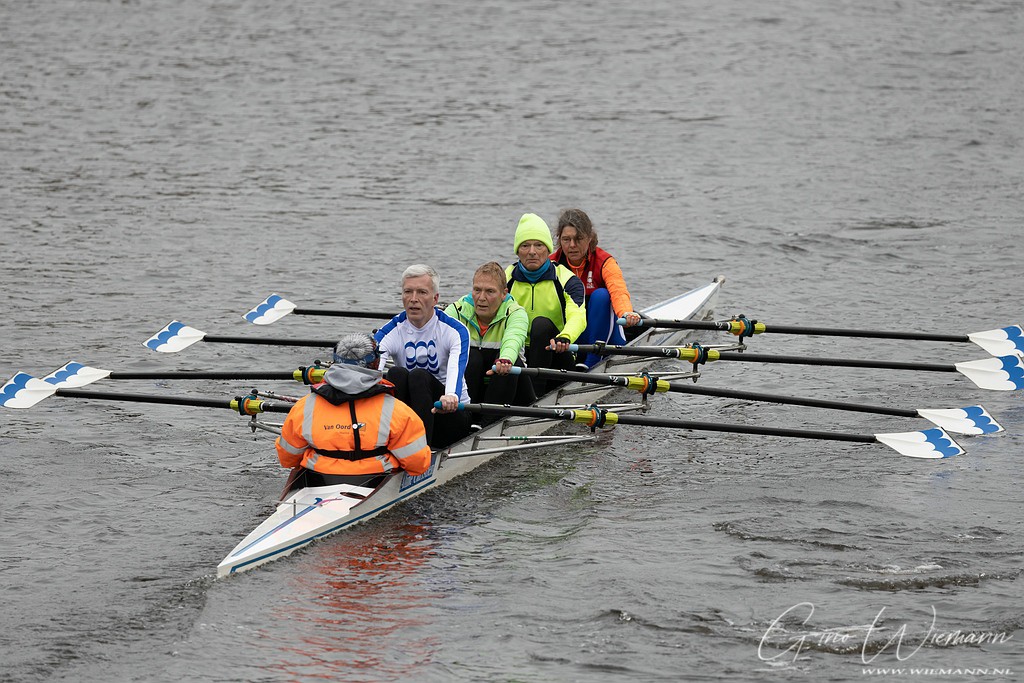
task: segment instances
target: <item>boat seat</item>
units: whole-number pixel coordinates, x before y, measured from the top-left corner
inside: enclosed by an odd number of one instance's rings
[[[346,484],[374,489],[389,475],[383,474],[342,475],[322,474],[305,468],[292,486],[292,490],[303,487],[313,487]]]

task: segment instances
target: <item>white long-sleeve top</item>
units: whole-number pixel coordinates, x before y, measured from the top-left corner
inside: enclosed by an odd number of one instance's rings
[[[470,399],[465,381],[465,372],[470,346],[468,329],[459,321],[435,307],[434,314],[422,328],[417,328],[409,321],[404,311],[393,318],[378,330],[375,336],[381,356],[380,363],[381,369],[389,357],[393,358],[396,365],[412,370],[418,368],[427,370],[445,386],[445,393],[458,396],[461,402],[469,403]]]

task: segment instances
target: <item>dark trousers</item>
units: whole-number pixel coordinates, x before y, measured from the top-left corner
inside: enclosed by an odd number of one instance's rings
[[[516,394],[517,386],[521,376],[517,375],[511,375],[486,374],[493,366],[498,356],[499,349],[488,349],[470,348],[466,372],[467,387],[471,398],[474,402],[501,404],[513,404]],[[516,365],[522,367],[522,363],[517,358]]]
[[[627,342],[623,334],[626,329],[616,324],[617,317],[611,304],[610,294],[606,288],[597,288],[589,295],[586,302],[587,326],[585,330],[575,342],[590,345],[597,343],[605,343],[613,345],[623,345]],[[591,368],[602,360],[602,356],[593,353],[579,355],[583,362]]]
[[[527,367],[571,370],[576,363],[574,354],[568,351],[557,353],[547,348],[551,340],[557,335],[558,331],[554,324],[550,319],[543,317],[536,317],[531,324],[527,354]],[[536,395],[541,396],[557,387],[562,382],[550,381],[539,378],[532,378]]]
[[[423,421],[428,442],[432,447],[439,448],[447,447],[469,433],[469,415],[463,411],[445,414],[436,414],[432,412],[435,403],[444,393],[444,386],[428,371],[418,368],[411,370],[395,366],[387,372],[386,379],[395,385],[395,397],[410,406]]]
[[[499,349],[488,349],[470,348],[466,372],[467,387],[471,398],[474,402],[504,405],[527,405],[535,399],[530,386],[531,378],[520,375],[510,375],[486,374],[493,366],[498,356]],[[490,424],[501,417],[497,414],[481,414],[478,419],[482,425]],[[524,367],[521,359],[516,359],[515,366]]]

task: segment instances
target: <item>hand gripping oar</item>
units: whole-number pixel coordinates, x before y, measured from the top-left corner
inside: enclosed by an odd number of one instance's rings
[[[892,332],[883,331],[783,325],[770,325],[740,316],[728,321],[696,321],[643,318],[640,325],[646,327],[676,329],[697,329],[726,331],[741,338],[755,334],[770,333],[833,336],[964,343],[975,343],[993,356],[1024,355],[1024,329],[1019,325],[1012,325],[1004,328],[970,333],[965,335],[936,334],[900,331]],[[617,324],[624,325],[626,319],[620,318]]]
[[[320,383],[327,368],[317,366],[301,367],[293,371],[164,371],[118,372],[91,367],[75,362],[70,362],[41,379],[37,379],[26,373],[20,372],[4,385],[0,397],[0,407],[28,408],[54,393],[36,382],[41,382],[55,389],[80,388],[104,379],[119,380],[207,379],[212,380],[291,380],[308,385]]]
[[[293,303],[281,297],[275,293],[242,316],[246,320],[254,324],[263,325],[274,323],[290,313],[301,315],[383,319],[390,319],[396,314],[380,312],[299,308]]]
[[[1009,391],[1024,388],[1024,358],[1014,355],[950,364],[940,364],[828,358],[814,358],[799,356],[778,356],[741,352],[719,351],[698,346],[690,347],[650,346],[623,346],[602,344],[588,345],[571,344],[569,350],[575,352],[579,351],[601,355],[624,355],[677,358],[696,364],[712,361],[732,361],[846,367],[903,370],[958,372],[970,379],[977,386],[984,389]]]
[[[172,353],[180,351],[200,341],[211,343],[227,343],[311,347],[330,348],[335,346],[337,339],[283,339],[221,336],[210,336],[206,333],[197,329],[190,327],[179,321],[172,321],[159,332],[142,344],[152,350],[164,353]]]
[[[478,412],[527,417],[536,417],[569,421],[584,424],[592,428],[599,428],[616,424],[626,424],[708,431],[866,443],[882,443],[892,448],[902,455],[910,457],[934,459],[952,457],[965,452],[943,429],[937,428],[913,432],[866,435],[859,434],[751,426],[723,423],[703,422],[648,416],[624,415],[595,408],[581,410],[571,409],[510,406],[504,404],[460,404],[460,409]]]
[[[0,389],[0,406],[10,408],[29,408],[44,399],[56,395],[62,397],[174,405],[231,409],[243,415],[254,415],[259,413],[272,412],[286,413],[291,409],[291,405],[270,403],[254,396],[236,397],[230,400],[194,398],[190,397],[85,391],[77,389],[61,388],[22,372],[17,374]]]
[[[954,409],[901,409],[844,402],[704,387],[685,383],[675,383],[645,374],[633,376],[594,374],[583,372],[534,368],[521,368],[513,365],[511,373],[545,378],[624,387],[648,395],[655,393],[672,392],[812,407],[926,419],[949,432],[974,435],[998,432],[1004,430],[981,405],[977,405]]]

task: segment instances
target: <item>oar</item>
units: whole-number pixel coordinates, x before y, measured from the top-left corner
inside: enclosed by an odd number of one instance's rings
[[[629,376],[534,368],[523,368],[512,366],[511,374],[522,374],[550,379],[615,386],[620,386],[646,394],[669,392],[728,398],[887,415],[926,419],[949,432],[974,435],[998,432],[1004,430],[981,405],[977,405],[954,409],[902,409],[845,402],[704,387],[686,383],[675,383],[649,376]]]
[[[121,380],[168,380],[172,379],[189,380],[291,380],[309,385],[321,382],[327,368],[318,366],[304,366],[292,371],[180,371],[170,370],[148,371],[113,371],[91,367],[72,361],[57,369],[41,379],[57,388],[74,388],[86,386],[102,379]]]
[[[390,319],[396,314],[384,312],[299,308],[294,303],[283,298],[275,293],[242,316],[245,320],[258,325],[266,325],[277,321],[290,313],[301,315],[381,319]]]
[[[0,388],[0,406],[8,408],[28,408],[51,396],[104,400],[231,409],[244,415],[253,415],[266,412],[288,413],[290,405],[270,403],[252,396],[238,397],[230,400],[194,398],[190,397],[84,391],[79,389],[59,388],[50,383],[20,372]]]
[[[933,459],[953,457],[965,452],[943,429],[937,428],[913,432],[866,435],[860,434],[766,427],[762,427],[712,422],[702,422],[649,416],[623,415],[598,409],[573,409],[526,407],[490,404],[472,404],[460,404],[460,409],[476,412],[493,413],[512,416],[537,417],[575,422],[596,428],[617,424],[626,424],[696,430],[837,441],[886,444],[904,456]]]
[[[1014,355],[950,364],[942,364],[827,358],[815,358],[800,356],[780,356],[724,351],[695,347],[594,345],[571,344],[568,350],[605,355],[623,355],[677,358],[690,361],[732,361],[901,370],[948,372],[960,372],[980,388],[1007,391],[1024,388],[1024,358]]]
[[[746,336],[771,332],[784,334],[833,336],[964,343],[975,343],[993,356],[1024,355],[1024,329],[1019,325],[1012,325],[1004,328],[963,334],[935,334],[916,332],[867,330],[785,325],[770,325],[740,316],[730,321],[696,321],[643,318],[640,325],[645,327],[677,329],[693,329],[725,331],[738,336]],[[620,317],[619,324],[624,325],[626,320]]]
[[[331,348],[337,343],[338,339],[285,339],[220,336],[210,336],[206,333],[195,328],[190,327],[179,321],[172,321],[159,332],[144,342],[143,345],[155,351],[166,353],[172,353],[180,351],[200,341],[211,343],[226,343]]]

